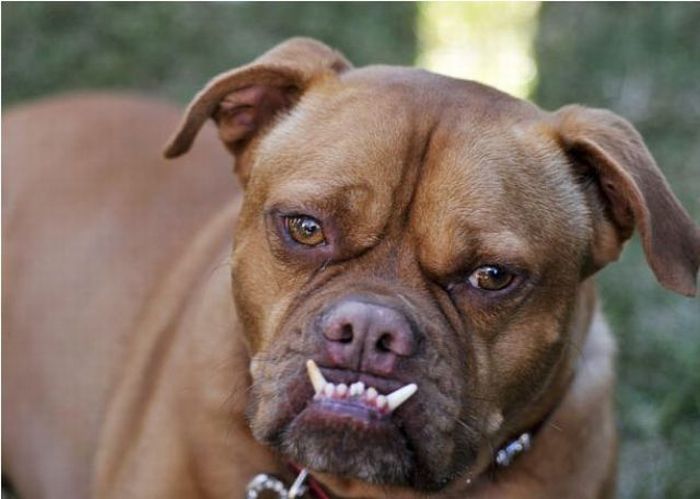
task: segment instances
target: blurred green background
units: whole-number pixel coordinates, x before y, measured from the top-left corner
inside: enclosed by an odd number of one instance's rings
[[[281,40],[294,35],[314,36],[342,50],[357,66],[370,63],[417,64],[436,71],[480,80],[553,109],[569,102],[609,108],[631,120],[641,132],[673,188],[696,221],[700,216],[700,3],[596,4],[378,3],[2,3],[2,100],[4,106],[60,91],[91,88],[129,89],[185,103],[212,75],[248,61]],[[661,289],[646,266],[637,238],[633,239],[620,262],[602,271],[600,279],[605,309],[617,335],[619,346],[618,420],[622,438],[620,458],[619,498],[699,498],[700,494],[700,307],[698,299],[681,298]]]
[[[534,99],[543,106],[553,108],[571,101],[612,109],[632,121],[640,131],[675,192],[696,221],[700,221],[700,28],[700,4],[635,3],[543,4],[540,14],[536,50],[539,76]],[[621,497],[648,498],[700,498],[700,317],[700,300],[678,297],[659,287],[646,265],[636,236],[618,263],[604,270],[599,278],[606,311],[617,336],[619,348],[617,405],[622,439],[619,486]]]

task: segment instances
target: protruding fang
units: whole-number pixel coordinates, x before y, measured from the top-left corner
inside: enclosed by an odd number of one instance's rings
[[[316,393],[317,394],[321,393],[327,383],[316,363],[311,359],[306,362],[308,375]]]
[[[417,390],[417,385],[413,383],[406,385],[399,389],[386,396],[387,401],[389,410],[392,411],[396,409],[413,395]]]

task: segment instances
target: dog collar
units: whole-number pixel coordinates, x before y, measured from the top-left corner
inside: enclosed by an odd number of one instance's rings
[[[266,474],[258,474],[250,481],[246,489],[246,499],[256,499],[264,492],[272,492],[277,494],[279,499],[300,499],[308,492],[313,499],[330,499],[318,482],[313,479],[306,468],[302,468],[290,463],[290,468],[298,474],[288,490],[282,481],[274,476]],[[532,432],[525,432],[507,443],[497,451],[494,457],[494,465],[500,468],[506,468],[521,454],[530,449],[532,437]]]
[[[309,496],[314,499],[329,499],[329,497],[325,492],[317,481],[310,476],[308,470],[304,468],[303,469],[291,463],[290,467],[294,472],[298,473],[294,481],[289,489],[286,488],[281,480],[271,475],[265,474],[258,474],[250,481],[246,489],[246,499],[256,499],[264,492],[271,492],[276,493],[279,499],[298,499],[303,497],[308,492]]]

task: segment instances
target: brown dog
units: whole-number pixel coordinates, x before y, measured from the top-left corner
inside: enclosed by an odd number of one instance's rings
[[[290,481],[289,463],[311,469],[316,493],[342,497],[449,497],[586,498],[610,496],[614,484],[615,432],[611,409],[613,344],[596,305],[592,275],[617,257],[635,228],[640,232],[647,259],[662,286],[692,296],[700,257],[700,233],[675,199],[635,129],[613,113],[570,105],[551,114],[488,87],[412,69],[385,67],[354,69],[340,54],[313,40],[294,38],[252,63],[215,78],[194,100],[165,154],[171,158],[187,152],[204,123],[213,117],[245,192],[238,215],[239,198],[221,165],[225,161],[206,129],[190,155],[169,164],[155,157],[156,142],[176,116],[171,108],[139,99],[84,96],[44,102],[11,112],[4,120],[3,153],[3,468],[21,497],[112,497],[117,498],[242,497],[249,480],[263,471]],[[234,252],[228,259],[236,216]]]

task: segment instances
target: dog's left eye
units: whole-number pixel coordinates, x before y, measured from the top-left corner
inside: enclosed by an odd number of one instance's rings
[[[285,216],[285,227],[290,237],[297,243],[307,246],[317,246],[326,242],[325,236],[320,222],[312,217],[304,215]]]
[[[468,278],[469,283],[475,288],[488,291],[496,291],[504,289],[512,283],[515,277],[513,273],[497,265],[485,265],[476,269]]]

